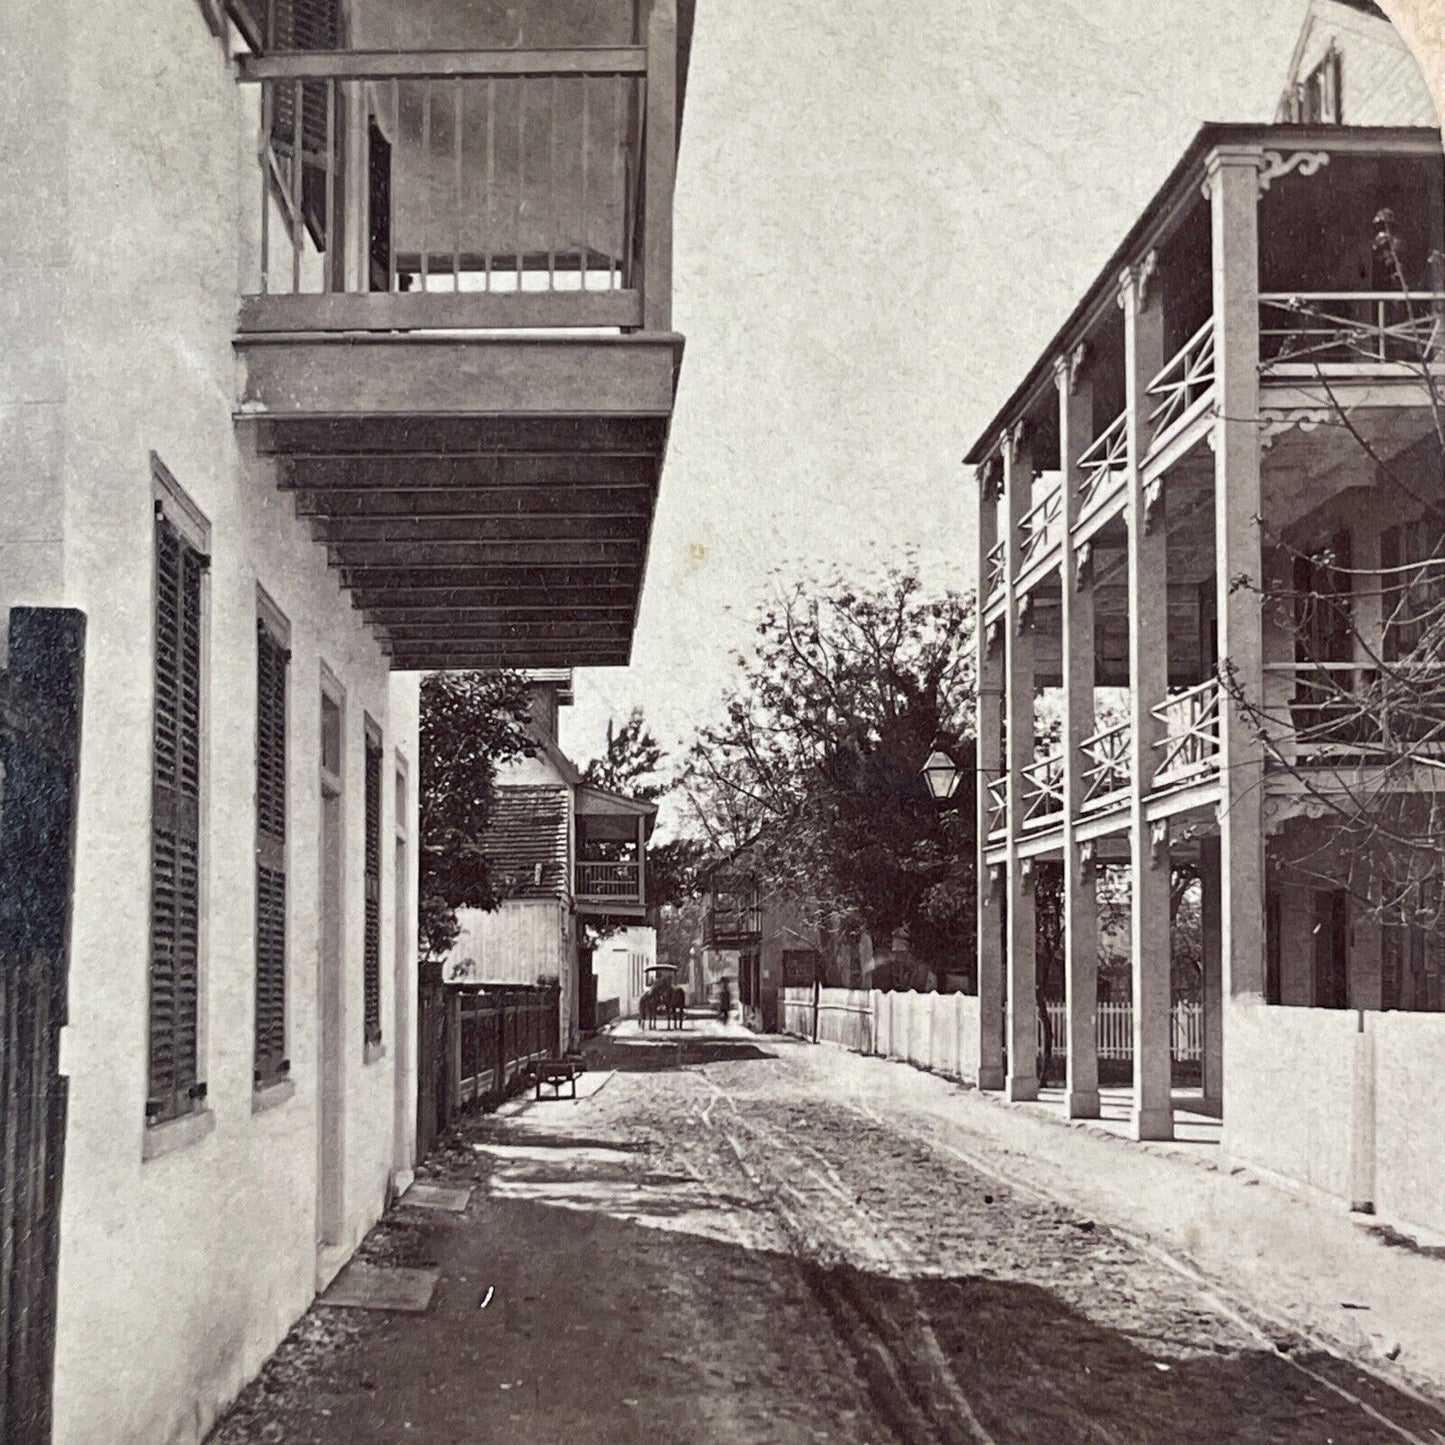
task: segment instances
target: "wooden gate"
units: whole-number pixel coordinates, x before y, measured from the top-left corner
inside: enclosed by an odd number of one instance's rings
[[[448,1061],[450,1050],[447,1035],[447,1003],[441,963],[422,961],[419,971],[418,1025],[419,1052],[418,1061],[417,1160],[424,1159],[435,1145],[440,1133],[447,1127],[448,1107]]]
[[[75,611],[16,608],[9,613],[7,665],[0,677],[0,952],[0,1067],[0,1438],[12,1445],[44,1445],[50,1439],[61,1177],[66,1123],[66,1082],[59,1073],[59,1032],[65,1022],[83,669],[84,617]]]

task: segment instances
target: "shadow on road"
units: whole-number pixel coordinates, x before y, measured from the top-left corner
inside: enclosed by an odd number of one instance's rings
[[[776,1055],[749,1041],[700,1035],[691,1038],[685,1029],[620,1038],[599,1037],[586,1044],[585,1053],[589,1068],[616,1070],[620,1072],[653,1072],[727,1062],[775,1059]]]

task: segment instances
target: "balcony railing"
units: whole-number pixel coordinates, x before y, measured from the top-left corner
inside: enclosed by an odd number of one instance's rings
[[[1445,318],[1441,318],[1445,298],[1430,292],[1385,292],[1268,293],[1260,296],[1260,335],[1261,369],[1265,372],[1288,365],[1327,366],[1398,363],[1433,364],[1445,359]]]
[[[985,598],[990,597],[1004,588],[1006,542],[1000,541],[988,552],[985,585]]]
[[[1128,465],[1127,414],[1121,413],[1101,434],[1080,457],[1079,510],[1081,515],[1100,505],[1124,483]]]
[[[1215,347],[1214,324],[1212,316],[1185,344],[1149,384],[1147,394],[1152,404],[1149,414],[1151,452],[1159,446],[1169,433],[1213,387],[1215,375]]]
[[[1104,806],[1118,793],[1128,788],[1131,774],[1129,757],[1131,729],[1127,722],[1094,733],[1082,743],[1086,760],[1083,771],[1083,788],[1082,808],[1089,810]]]
[[[1024,827],[1042,825],[1062,813],[1064,805],[1063,753],[1057,753],[1046,757],[1024,767],[1021,772]]]
[[[987,784],[988,796],[988,827],[990,836],[1005,833],[1007,826],[1007,774],[988,780]]]
[[[243,301],[242,328],[367,330],[532,327],[651,328],[670,281],[671,185],[676,145],[673,52],[664,45],[479,52],[304,52],[244,58],[241,78],[259,86],[261,185],[258,294]]]
[[[703,922],[703,940],[705,945],[723,945],[735,942],[746,942],[756,940],[762,933],[762,909],[755,904],[733,907],[711,907],[705,910]]]
[[[1164,726],[1166,734],[1154,744],[1163,753],[1154,778],[1155,786],[1169,786],[1200,779],[1217,769],[1219,746],[1220,697],[1218,678],[1211,678],[1188,690],[1171,696],[1153,709],[1153,714]]]
[[[1285,765],[1390,764],[1445,757],[1445,668],[1411,668],[1406,664],[1391,665],[1387,682],[1378,668],[1347,661],[1267,664],[1263,726]]]
[[[640,902],[641,898],[642,871],[640,863],[633,861],[600,861],[578,860],[575,866],[575,890],[578,898],[593,900]]]
[[[1060,543],[1063,508],[1063,493],[1061,484],[1053,487],[1045,496],[1024,518],[1021,525],[1021,567],[1026,568],[1039,560]]]

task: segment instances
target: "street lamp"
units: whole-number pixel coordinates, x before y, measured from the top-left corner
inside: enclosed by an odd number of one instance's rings
[[[956,790],[960,776],[960,770],[950,755],[937,744],[922,768],[923,775],[934,801],[942,802],[951,798]]]

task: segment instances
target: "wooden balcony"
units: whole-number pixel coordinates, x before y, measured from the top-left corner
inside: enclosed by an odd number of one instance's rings
[[[709,901],[704,913],[702,936],[704,948],[735,948],[755,945],[762,937],[762,914],[760,906],[755,902],[716,899]]]
[[[618,665],[627,663],[683,346],[671,325],[672,186],[678,136],[678,28],[672,4],[654,4],[644,43],[565,50],[280,52],[244,58],[240,78],[256,98],[260,140],[254,281],[240,302],[235,345],[243,367],[239,417],[305,518],[399,668]]]

